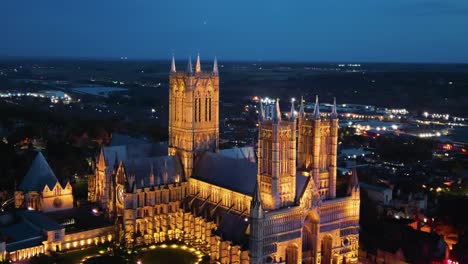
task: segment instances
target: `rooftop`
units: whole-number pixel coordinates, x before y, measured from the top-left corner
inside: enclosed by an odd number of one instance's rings
[[[168,150],[167,143],[146,143],[142,144],[135,144],[127,145],[109,146],[103,148],[104,157],[108,166],[114,166],[115,160],[122,161],[126,161],[132,159],[146,157],[150,157],[165,156],[168,154]]]
[[[201,157],[195,167],[192,178],[197,179],[247,195],[252,196],[257,178],[257,164],[248,161],[244,159],[237,159],[210,152],[206,152]]]
[[[391,190],[391,188],[387,186],[381,185],[376,185],[364,183],[361,183],[359,184],[362,189],[368,189],[381,192],[387,190]]]
[[[46,184],[52,190],[58,181],[58,180],[42,153],[38,152],[27,173],[18,188],[24,191],[36,191],[41,192],[44,188]]]
[[[48,218],[52,219],[58,223],[64,223],[72,219],[73,219],[73,224],[65,225],[67,233],[71,233],[103,227],[111,225],[106,219],[103,215],[97,215],[91,212],[91,208],[82,207],[78,207],[65,210],[50,212],[45,214]]]

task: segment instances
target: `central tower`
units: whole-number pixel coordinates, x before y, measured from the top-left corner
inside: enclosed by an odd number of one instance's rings
[[[194,164],[203,152],[208,151],[217,152],[219,141],[219,80],[217,60],[215,59],[212,72],[203,72],[201,68],[200,58],[198,54],[194,72],[190,58],[186,72],[177,72],[173,56],[170,75],[169,106],[169,155],[175,155],[179,156],[183,165],[186,178],[191,177]]]

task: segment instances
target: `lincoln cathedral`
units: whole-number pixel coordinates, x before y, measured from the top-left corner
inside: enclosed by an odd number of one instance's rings
[[[113,219],[120,230],[120,240],[129,247],[175,240],[188,241],[204,249],[213,261],[224,263],[357,263],[359,235],[359,188],[356,173],[352,173],[346,193],[337,194],[337,162],[338,116],[335,102],[330,113],[320,113],[317,99],[313,113],[305,113],[302,99],[297,112],[293,102],[289,111],[281,112],[278,99],[268,114],[263,105],[259,106],[258,144],[256,152],[256,161],[223,155],[219,148],[219,73],[216,59],[211,71],[203,71],[198,55],[194,69],[189,59],[187,70],[183,72],[177,70],[173,57],[169,79],[169,144],[139,144],[106,146],[102,148],[98,157],[94,176],[89,183],[89,200],[100,204],[108,218]]]

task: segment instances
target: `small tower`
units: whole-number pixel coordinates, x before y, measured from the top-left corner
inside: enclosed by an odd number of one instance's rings
[[[313,115],[315,120],[319,120],[320,119],[320,115],[319,102],[318,95],[316,95],[316,100],[315,102]]]
[[[250,226],[249,249],[250,247],[249,253],[250,263],[255,264],[260,264],[264,263],[263,258],[263,234],[264,214],[261,197],[258,180],[255,185],[254,192],[252,196],[252,200],[250,206]]]
[[[195,69],[195,73],[198,74],[202,72],[201,67],[200,56],[198,52],[197,57]]]
[[[295,100],[293,99],[295,98],[291,99],[291,108],[289,116],[290,121],[295,121],[296,119],[296,113],[294,105]]]
[[[187,74],[189,75],[193,74],[193,69],[191,59],[191,57],[189,57],[187,68]]]
[[[174,55],[172,55],[171,68],[170,72],[171,74],[176,73],[176,68],[175,59]]]
[[[302,95],[301,98],[299,113],[299,118],[304,118],[305,114],[304,105],[304,100]]]
[[[192,176],[193,165],[203,152],[208,151],[218,152],[219,136],[219,75],[209,72],[203,72],[201,68],[200,56],[198,55],[194,74],[191,59],[188,62],[187,72],[173,72],[170,76],[169,107],[169,155],[178,155],[184,167],[184,176],[188,178]]]
[[[350,178],[347,191],[347,194],[351,196],[357,193],[359,193],[360,187],[359,188],[359,183],[357,175],[357,171],[356,168],[353,168],[351,172]]]
[[[338,119],[338,116],[336,104],[336,97],[334,97],[333,105],[332,106],[332,110],[330,115],[331,119]]]
[[[316,97],[315,104],[314,108],[312,124],[313,124],[313,143],[312,166],[312,172],[313,180],[314,178],[316,184],[320,181],[319,177],[320,169],[320,156],[321,154],[320,145],[322,137],[321,132],[321,122],[319,104],[319,99],[317,94]]]
[[[338,136],[338,132],[339,126],[338,121],[338,115],[336,107],[336,98],[334,98],[332,109],[330,116],[329,124],[330,128],[330,147],[329,170],[329,198],[336,198],[336,188],[337,166],[337,158]]]
[[[155,184],[155,181],[154,168],[152,163],[150,169],[149,183],[152,188]]]
[[[261,121],[265,120],[265,112],[263,104],[261,100],[260,101],[260,111],[258,119],[259,122],[263,122]]]
[[[279,99],[278,97],[275,104],[275,108],[273,112],[273,118],[272,118],[274,122],[279,123],[281,120],[281,113],[279,103]]]
[[[219,72],[218,67],[217,59],[215,56],[213,66],[213,73],[212,71],[213,75],[214,75],[218,76]]]

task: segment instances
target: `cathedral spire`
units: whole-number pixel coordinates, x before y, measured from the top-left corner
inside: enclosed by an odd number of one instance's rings
[[[156,183],[158,186],[162,184],[161,181],[161,176],[159,172],[158,171],[158,175],[156,180],[158,181]]]
[[[193,69],[191,59],[191,57],[189,57],[187,69],[187,73],[190,74],[194,73],[193,72]]]
[[[305,113],[304,108],[304,100],[302,95],[301,98],[299,113],[299,117],[303,118]]]
[[[150,186],[154,186],[155,180],[154,182],[155,178],[154,175],[154,171],[153,164],[151,164],[150,173],[150,177],[149,182],[150,180]]]
[[[316,95],[316,100],[314,108],[314,113],[313,111],[314,118],[315,120],[319,120],[320,118],[319,102],[318,95]]]
[[[260,101],[260,111],[259,118],[259,122],[261,122],[265,120],[265,114],[264,107],[261,99]]]
[[[294,105],[295,99],[293,98],[292,97],[291,102],[290,118],[291,122],[292,121],[296,120],[295,109]]]
[[[164,165],[163,178],[163,182],[164,184],[168,184],[169,176],[167,164],[167,160],[165,158],[164,160]]]
[[[195,73],[201,73],[201,66],[200,59],[200,55],[198,52],[197,57],[195,71]]]
[[[357,175],[357,171],[356,168],[353,168],[350,174],[350,180],[348,185],[348,189],[347,191],[348,195],[350,195],[354,192],[358,190],[359,190],[359,183]]]
[[[217,75],[216,76],[219,74],[218,69],[218,65],[216,55],[214,59],[213,70],[213,75]]]
[[[259,218],[261,218],[263,215],[263,210],[260,191],[258,180],[257,181],[255,185],[254,190],[252,197],[251,204],[251,213],[252,217]]]
[[[251,202],[253,205],[258,204],[261,206],[261,198],[259,186],[258,181],[257,179],[255,186],[254,187],[254,191],[252,199],[252,202]]]
[[[278,122],[281,120],[281,114],[279,102],[279,100],[281,99],[277,98],[275,108],[273,112],[273,121]]]
[[[337,119],[338,117],[336,106],[336,97],[334,97],[334,99],[332,107],[331,115],[330,115],[332,119]]]
[[[102,145],[100,148],[100,152],[98,157],[97,158],[96,164],[102,166],[107,166],[108,163],[106,158],[104,154],[103,147]]]
[[[119,166],[119,162],[117,152],[115,152],[115,156],[114,167],[114,173],[118,173],[117,172]]]
[[[170,73],[176,73],[176,71],[175,58],[173,54],[172,57],[171,68]]]
[[[130,190],[131,192],[135,191],[133,190],[136,189],[135,186],[135,176],[133,174],[129,174],[127,179],[128,185],[129,188],[127,189]]]

